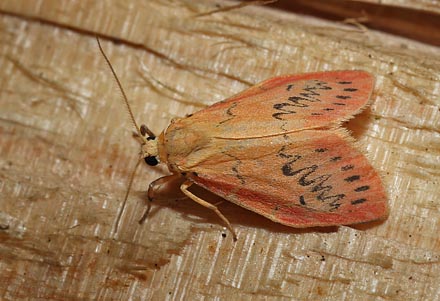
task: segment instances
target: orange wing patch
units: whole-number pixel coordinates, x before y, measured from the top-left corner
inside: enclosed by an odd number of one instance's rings
[[[233,140],[219,139],[209,147],[211,156],[203,156],[199,162],[191,162],[192,166],[187,169],[188,177],[197,184],[234,203],[284,225],[299,227],[326,226],[365,222],[382,218],[387,215],[386,195],[379,176],[369,163],[363,154],[353,147],[350,137],[343,130],[306,130],[297,133],[253,139]],[[185,169],[185,162],[180,162],[181,168]]]
[[[178,121],[178,126],[187,128],[196,127],[208,127],[212,136],[237,139],[241,138],[256,137],[285,133],[307,129],[325,127],[333,127],[357,113],[367,104],[374,84],[373,75],[363,71],[335,71],[333,72],[310,73],[299,75],[292,75],[276,77],[265,81],[239,94],[193,114],[190,118],[186,118]]]

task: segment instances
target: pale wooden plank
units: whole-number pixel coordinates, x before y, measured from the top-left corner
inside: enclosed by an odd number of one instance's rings
[[[215,9],[215,3],[169,2],[36,2],[2,1],[0,9],[16,16],[1,14],[0,87],[1,190],[0,297],[9,300],[30,298],[119,300],[131,298],[193,300],[216,297],[229,300],[265,297],[277,300],[424,300],[435,300],[439,298],[439,176],[439,87],[440,67],[437,48],[378,33],[271,11],[264,8],[249,8],[199,17],[195,15]],[[159,201],[151,217],[143,227],[136,223],[143,210],[144,191],[150,181],[166,173],[166,169],[144,168],[139,172],[118,233],[113,233],[113,225],[139,148],[130,136],[132,129],[110,74],[97,50],[94,32],[123,41],[117,45],[104,38],[103,45],[119,74],[132,102],[137,120],[147,123],[157,132],[165,128],[171,118],[185,115],[240,91],[250,84],[278,74],[340,69],[363,69],[376,74],[377,82],[372,109],[350,122],[349,127],[370,153],[372,164],[383,173],[390,198],[391,215],[386,222],[362,227],[342,227],[334,231],[301,231],[279,226],[247,211],[226,203],[219,206],[238,231],[239,239],[235,244],[214,215],[188,201]]]

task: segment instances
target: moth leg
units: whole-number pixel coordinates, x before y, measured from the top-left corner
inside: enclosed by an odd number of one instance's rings
[[[150,183],[149,186],[147,196],[148,197],[147,208],[139,221],[139,225],[140,224],[144,223],[149,214],[151,208],[151,204],[153,200],[158,198],[161,194],[167,196],[167,198],[180,198],[184,197],[181,192],[178,188],[180,187],[182,183],[185,179],[179,174],[173,174],[171,175],[165,176],[157,179]],[[174,193],[175,194],[167,193],[168,191],[163,187],[171,189],[168,190],[176,192],[177,190],[178,194]],[[173,186],[176,189],[172,189]]]
[[[234,241],[238,240],[237,239],[237,236],[230,223],[226,217],[220,212],[216,206],[198,197],[188,190],[188,189],[192,184],[193,186],[193,182],[189,181],[185,181],[180,187],[181,191],[188,197],[199,204],[209,209],[214,211],[223,221],[226,225],[230,232],[232,233]]]

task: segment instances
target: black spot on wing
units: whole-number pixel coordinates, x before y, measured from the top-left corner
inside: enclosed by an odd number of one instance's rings
[[[344,89],[343,90],[343,91],[352,92],[358,91],[358,89],[354,88],[346,88]]]
[[[344,95],[337,95],[336,98],[345,100],[346,99],[350,99],[351,97],[352,96]]]
[[[360,198],[362,199],[359,199],[352,201],[351,202],[352,205],[355,205],[363,203],[367,201],[365,198]]]
[[[346,182],[352,182],[356,181],[360,179],[360,176],[358,175],[354,175],[349,177],[348,177],[344,179]]]
[[[316,151],[314,152],[319,152],[320,153],[324,152],[328,150],[327,148],[319,148],[314,150]]]
[[[362,192],[370,189],[370,187],[368,186],[359,186],[361,187],[357,187],[357,188],[353,190],[356,192]]]
[[[345,106],[347,104],[343,103],[332,103],[335,105],[341,106]]]
[[[303,194],[302,196],[301,194],[299,201],[301,205],[305,206],[306,204],[304,198]]]
[[[336,162],[342,159],[342,157],[338,156],[334,157],[329,160],[332,162]]]
[[[343,85],[352,84],[352,82],[350,81],[341,81],[337,83]]]
[[[346,171],[354,169],[354,165],[344,165],[346,166],[342,166],[341,169],[342,171]]]

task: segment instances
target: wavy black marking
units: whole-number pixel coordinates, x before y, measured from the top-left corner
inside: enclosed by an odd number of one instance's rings
[[[297,96],[291,96],[293,97],[289,97],[288,100],[292,106],[300,107],[304,108],[305,107],[309,107],[309,104],[305,103],[301,103],[300,101],[311,102],[316,102],[320,101],[315,98],[309,98]]]
[[[290,155],[289,159],[294,157],[294,159],[287,162],[280,168],[284,176],[292,177],[293,176],[300,176],[297,182],[300,186],[308,187],[309,191],[316,194],[316,200],[325,203],[330,206],[330,211],[334,211],[338,209],[341,204],[340,200],[344,198],[346,194],[335,194],[333,191],[333,186],[326,182],[333,176],[330,174],[324,174],[315,176],[317,171],[319,167],[318,165],[312,165],[296,169],[299,166],[295,166],[295,162],[302,158],[300,155]],[[305,205],[305,201],[303,196],[300,196],[300,204]],[[279,155],[281,157],[287,157],[283,152],[283,156]]]
[[[301,195],[299,199],[300,204],[304,206],[305,204],[306,206],[306,203],[303,195]]]
[[[347,104],[343,103],[332,103],[335,105],[341,106],[345,106]]]
[[[343,90],[343,91],[352,92],[358,91],[358,89],[354,88],[346,88],[344,89]]]
[[[303,157],[299,155],[292,155],[282,154],[278,153],[279,157],[289,159],[294,158],[287,163],[290,164],[291,164],[297,161]]]
[[[283,147],[277,152],[277,156],[281,157],[282,158],[288,159],[293,158],[292,162],[291,160],[292,163],[302,158],[302,156],[296,154],[294,155],[285,153],[286,150],[288,146],[286,144],[285,146],[281,146]],[[287,135],[286,135],[283,137],[287,138]]]
[[[273,113],[272,116],[273,117],[276,119],[281,120],[286,120],[281,117],[284,115],[296,114],[296,111],[290,108],[295,106],[289,103],[278,103],[273,105],[273,108],[282,112]]]
[[[341,81],[337,83],[340,84],[345,85],[348,84],[352,84],[352,82],[350,81]]]
[[[225,152],[221,152],[225,155],[229,157],[233,158],[234,164],[231,168],[232,174],[233,172],[234,177],[238,179],[242,185],[246,184],[245,177],[243,177],[240,173],[239,168],[242,163],[242,161],[238,158],[237,157],[232,155]]]
[[[294,86],[293,84],[288,84],[290,85],[287,85],[286,91],[290,91]]]
[[[345,99],[343,100],[347,99],[350,99],[351,97],[352,96],[342,95],[337,95],[336,98],[341,99]]]
[[[234,117],[235,119],[235,115],[232,111],[238,104],[239,103],[236,102],[232,103],[230,107],[226,110],[226,114],[228,117],[224,120],[220,121],[219,124],[222,124],[227,122],[233,119]]]
[[[315,149],[315,152],[319,152],[320,153],[324,152],[328,150],[327,148],[318,148],[320,149]]]
[[[273,107],[275,110],[280,111],[272,114],[275,119],[282,120],[286,120],[284,115],[291,115],[297,113],[297,108],[305,108],[310,107],[310,103],[321,102],[320,96],[321,96],[320,90],[326,90],[333,89],[326,82],[320,81],[313,81],[315,82],[307,83],[300,94],[294,96],[290,96],[283,102],[274,104]],[[312,113],[312,115],[320,115],[320,113]]]
[[[241,175],[240,174],[238,170],[238,165],[240,164],[237,164],[237,166],[233,166],[231,169],[234,173],[236,178],[239,179],[241,184],[245,184],[245,180],[243,176]],[[240,161],[239,163],[241,163]]]

